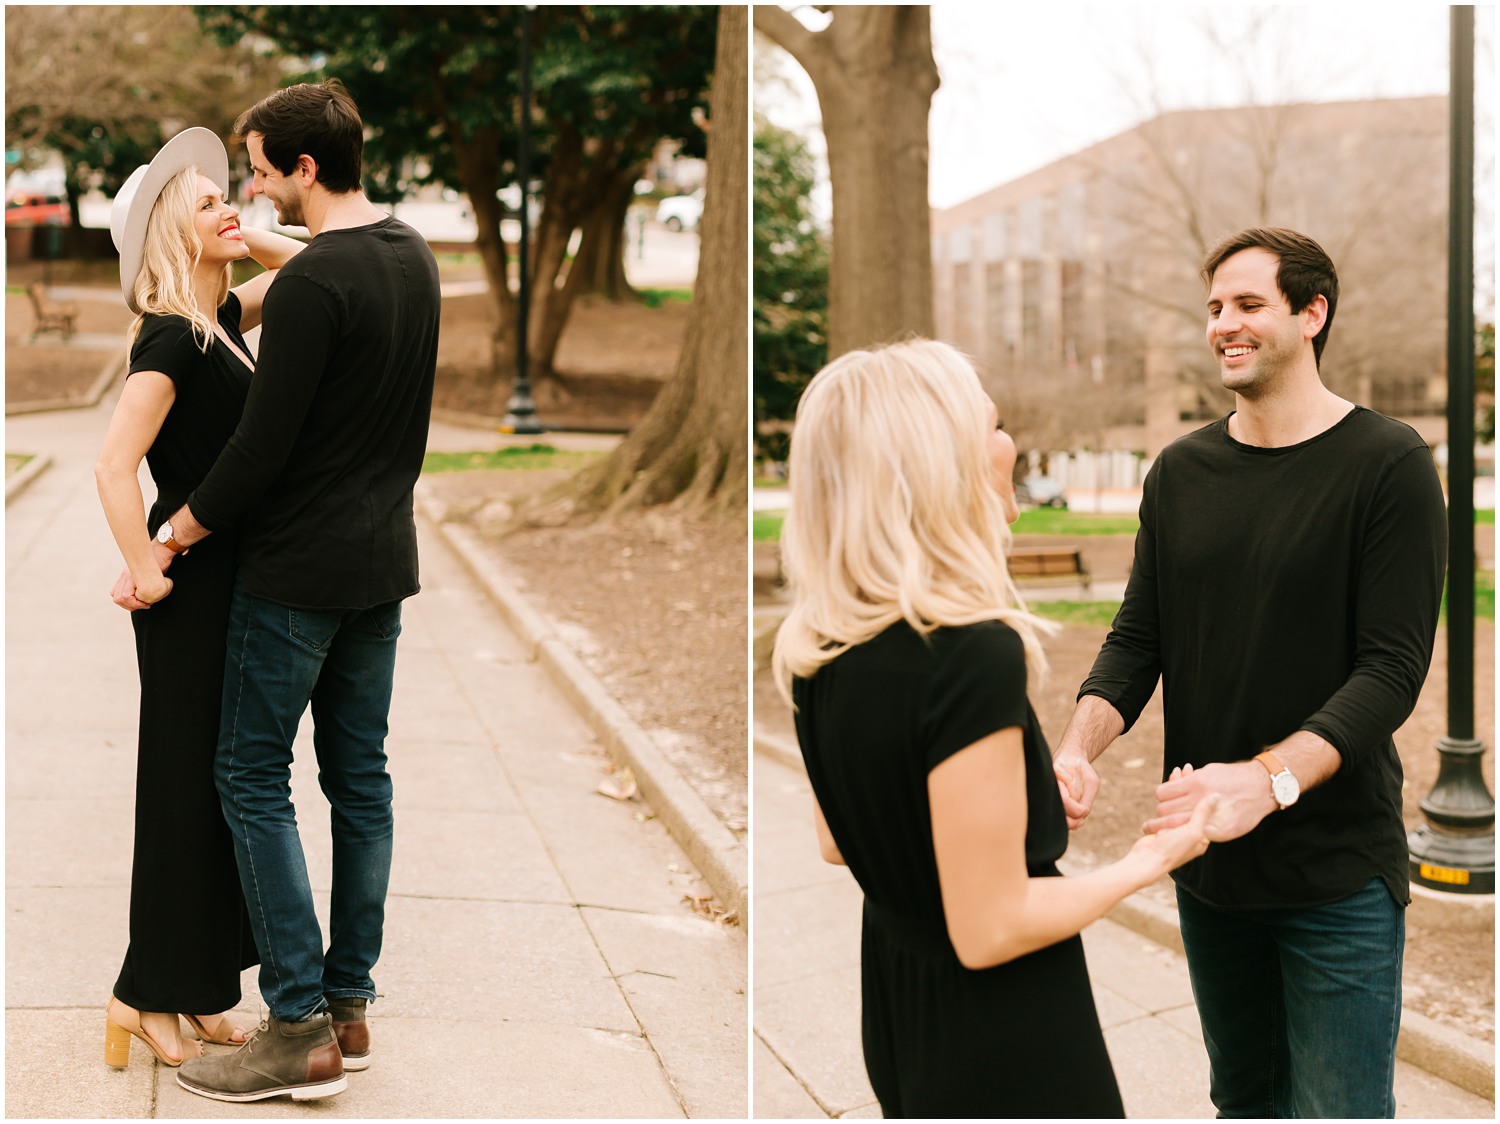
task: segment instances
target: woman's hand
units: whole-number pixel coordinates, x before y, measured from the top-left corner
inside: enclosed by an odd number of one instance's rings
[[[1204,853],[1210,842],[1210,819],[1218,808],[1219,798],[1217,794],[1211,794],[1198,803],[1185,823],[1143,835],[1132,847],[1129,857],[1148,865],[1152,881]]]
[[[147,609],[170,594],[173,586],[172,580],[164,574],[158,572],[154,577],[148,576],[143,583],[138,583],[127,568],[120,575],[110,592],[112,602],[129,611]]]

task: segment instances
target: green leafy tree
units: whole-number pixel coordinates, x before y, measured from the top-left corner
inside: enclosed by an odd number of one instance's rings
[[[812,215],[810,200],[816,181],[815,162],[802,137],[758,117],[754,133],[752,205],[753,224],[752,247],[754,360],[753,371],[757,454],[770,460],[785,461],[790,420],[806,382],[828,361],[828,241]]]
[[[518,80],[521,6],[269,6],[201,7],[198,18],[223,42],[268,41],[280,52],[306,61],[290,82],[338,76],[354,95],[369,130],[366,151],[369,190],[375,198],[395,199],[424,184],[439,183],[465,191],[472,207],[496,321],[492,342],[495,410],[504,403],[515,366],[517,294],[512,287],[513,248],[501,237],[501,191],[515,182],[519,116]],[[528,327],[528,361],[541,397],[554,392],[553,359],[573,301],[590,280],[606,273],[632,193],[654,146],[662,137],[697,141],[712,58],[717,9],[709,7],[541,7],[534,15],[532,135],[541,209],[531,248],[532,303]],[[569,269],[569,244],[581,231],[575,265]]]
[[[658,394],[646,416],[609,455],[555,489],[539,496],[517,514],[516,521],[553,523],[659,505],[690,514],[714,514],[744,519],[748,483],[746,375],[748,279],[745,264],[748,251],[746,165],[748,157],[748,10],[744,5],[726,5],[720,10],[708,128],[707,170],[699,263],[693,305],[677,369]]]

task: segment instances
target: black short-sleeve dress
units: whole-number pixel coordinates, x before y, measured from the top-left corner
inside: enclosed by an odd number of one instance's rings
[[[862,941],[863,1046],[869,1076],[885,1117],[1119,1118],[1124,1112],[1091,993],[1081,941],[1077,936],[995,967],[973,971],[962,966],[947,935],[933,844],[927,780],[932,767],[997,730],[1019,726],[1023,730],[1028,816],[1024,851],[1032,877],[1057,875],[1055,862],[1066,849],[1068,833],[1045,739],[1027,698],[1024,652],[1019,635],[999,621],[921,633],[901,621],[836,658],[808,679],[794,681],[797,732],[812,786],[835,841],[865,895]]]
[[[241,999],[240,971],[258,962],[231,841],[214,782],[213,765],[218,735],[229,608],[238,550],[237,536],[232,532],[209,536],[175,559],[170,569],[173,593],[149,609],[132,613],[141,689],[129,943],[113,994],[137,1010],[212,1014],[235,1007]],[[176,398],[146,458],[158,493],[147,519],[152,533],[179,508],[206,473],[236,428],[248,393],[252,371],[217,340],[206,354],[199,349],[185,317],[148,316],[131,351],[129,372],[158,371],[173,379]],[[218,313],[219,324],[236,346],[249,355],[239,329],[240,301],[231,293]]]

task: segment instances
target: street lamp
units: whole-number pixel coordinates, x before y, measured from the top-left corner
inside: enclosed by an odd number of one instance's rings
[[[1449,454],[1447,647],[1448,657],[1448,734],[1436,744],[1440,759],[1437,781],[1420,806],[1428,821],[1408,835],[1412,882],[1440,891],[1468,894],[1493,894],[1495,869],[1495,804],[1480,771],[1486,746],[1474,737],[1474,398],[1473,223],[1474,112],[1473,100],[1474,8],[1455,5],[1451,8],[1450,201],[1448,300],[1448,440]]]
[[[519,80],[520,119],[517,170],[520,187],[519,287],[516,344],[516,377],[507,412],[499,427],[502,432],[517,434],[541,434],[544,430],[537,417],[528,372],[529,280],[529,210],[531,87],[531,28],[534,3],[522,8]]]

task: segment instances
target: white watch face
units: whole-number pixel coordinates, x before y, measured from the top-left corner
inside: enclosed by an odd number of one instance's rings
[[[1271,778],[1273,796],[1279,805],[1284,808],[1296,802],[1300,794],[1300,785],[1295,776],[1288,770],[1284,770]]]
[[[166,522],[161,525],[157,534],[157,541],[165,546],[174,536],[172,527],[170,523]]]

